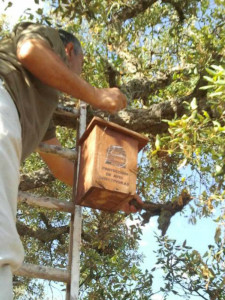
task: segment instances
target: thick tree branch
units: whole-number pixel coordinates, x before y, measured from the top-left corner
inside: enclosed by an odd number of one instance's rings
[[[77,121],[79,114],[79,113],[78,109],[75,109],[74,106],[74,100],[72,106],[66,106],[67,104],[66,99],[62,98],[63,105],[60,104],[56,110],[53,117],[53,120],[56,125],[59,124],[60,126],[64,126],[69,128],[73,128],[76,129],[77,127]]]
[[[184,104],[184,102],[190,102],[195,96],[199,102],[199,110],[203,109],[207,110],[206,103],[206,92],[202,90],[199,90],[199,87],[204,85],[202,77],[201,77],[198,82],[194,90],[188,95],[175,99],[168,100],[160,103],[151,105],[148,109],[135,109],[129,108],[125,110],[120,112],[116,115],[110,115],[110,121],[114,122],[129,129],[133,130],[137,132],[155,135],[162,133],[167,131],[168,127],[166,123],[161,120],[165,119],[170,120],[176,116],[181,117],[186,111]],[[88,115],[88,123],[94,116],[98,116],[104,118],[108,120],[109,114],[101,111],[96,111],[89,108]],[[70,128],[74,128],[74,118],[66,117],[67,125]],[[57,125],[62,125],[60,120],[54,115],[54,120]],[[161,83],[163,85],[167,79]],[[155,82],[154,85],[158,85]]]
[[[63,234],[68,234],[69,232],[69,226],[53,227],[49,228],[48,230],[39,228],[35,230],[24,224],[18,221],[17,224],[16,224],[19,235],[23,237],[23,236],[27,236],[35,238],[44,243],[49,242],[55,240],[60,240]]]
[[[155,135],[155,134],[165,132],[168,127],[166,123],[161,120],[166,119],[170,120],[174,118],[175,114],[180,117],[185,111],[183,101],[190,101],[193,96],[189,95],[181,98],[169,101],[162,102],[158,104],[153,104],[150,108],[146,109],[135,109],[129,108],[125,110],[120,112],[116,115],[110,115],[110,121],[114,122],[129,129],[139,132],[147,133]],[[98,116],[102,118],[108,119],[109,114],[104,112],[95,110],[89,109],[88,114],[88,123],[94,116]],[[67,117],[67,126],[70,128],[74,128],[74,120]],[[62,125],[61,120],[54,116],[54,120],[57,125]]]
[[[190,95],[178,99],[162,102],[158,104],[154,104],[148,109],[129,109],[119,112],[118,115],[110,115],[110,121],[114,122],[122,126],[137,132],[150,134],[154,135],[162,133],[167,131],[168,127],[167,123],[162,120],[164,119],[171,120],[176,116],[180,117],[184,114],[186,110],[183,101],[190,101],[194,97]],[[89,114],[89,120],[95,115],[103,118],[107,118],[108,114],[98,111]]]
[[[183,22],[185,18],[184,13],[181,7],[181,3],[178,3],[172,0],[164,0],[161,2],[168,4],[169,4],[174,7],[175,11],[176,10],[180,20],[180,22]]]
[[[121,10],[115,13],[112,17],[110,21],[110,23],[117,24],[125,21],[129,19],[137,17],[139,15],[144,12],[149,8],[152,7],[153,4],[159,0],[143,0],[141,1],[136,1],[136,3],[132,5],[128,5],[124,6]],[[185,18],[183,10],[180,3],[175,2],[177,1],[169,0],[163,0],[162,3],[169,4],[174,7],[177,13],[181,23],[182,22],[183,22]]]
[[[144,202],[142,206],[140,205],[139,204],[139,208],[141,208],[147,212],[145,213],[151,216],[155,216],[159,215],[162,210],[166,210],[170,211],[173,216],[176,213],[181,211],[192,199],[192,198],[189,193],[185,190],[183,190],[177,200],[173,202],[159,203],[148,202]]]
[[[170,224],[170,221],[173,216],[178,212],[179,212],[193,199],[189,193],[185,190],[183,190],[177,200],[173,202],[168,202],[163,204],[155,203],[145,203],[139,207],[147,211],[142,214],[143,220],[143,224],[144,224],[148,223],[151,217],[154,216],[159,216],[158,221],[159,226],[157,227],[162,231],[162,235],[166,235],[165,234]]]
[[[170,85],[173,81],[173,78],[174,74],[186,73],[191,70],[190,69],[194,68],[194,65],[187,65],[185,66],[171,69],[170,71],[166,72],[162,75],[162,73],[159,75],[154,77],[150,80],[147,78],[135,79],[131,80],[126,84],[121,85],[120,88],[127,96],[130,99],[141,99],[145,102],[148,99],[149,95],[153,95],[154,94],[159,90],[165,88]]]
[[[79,116],[79,110],[73,107],[67,106],[60,104],[59,103],[55,113],[59,115],[67,116],[69,117],[78,118]]]
[[[56,268],[43,266],[25,263],[23,263],[21,267],[13,272],[14,275],[23,277],[27,277],[32,279],[36,278],[41,279],[50,280],[68,283],[70,283],[70,272],[67,270]],[[16,278],[17,283],[18,285],[18,281]]]
[[[64,243],[63,235],[69,233],[70,228],[68,225],[56,227],[48,226],[50,228],[46,229],[38,228],[36,230],[26,225],[19,221],[17,221],[16,226],[17,226],[17,230],[20,236],[22,237],[26,236],[34,238],[40,241],[45,243],[50,241],[57,240],[62,243],[63,241]],[[92,240],[91,236],[83,231],[82,234],[82,240],[88,243],[92,243]],[[95,251],[99,251],[98,247]],[[43,219],[43,214],[42,217]]]
[[[116,24],[114,23],[120,23],[137,16],[145,11],[154,4],[158,0],[140,0],[142,1],[138,1],[133,5],[126,6],[112,16],[110,23]]]

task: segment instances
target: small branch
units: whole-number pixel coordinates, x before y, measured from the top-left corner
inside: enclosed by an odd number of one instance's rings
[[[36,150],[36,151],[41,152],[54,154],[70,160],[76,160],[77,158],[77,152],[74,150],[66,149],[56,145],[50,145],[43,143],[41,143]]]

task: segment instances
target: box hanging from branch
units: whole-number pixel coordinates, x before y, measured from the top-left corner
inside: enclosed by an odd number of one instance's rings
[[[97,117],[94,117],[79,141],[81,148],[81,153],[76,204],[97,209],[114,212],[118,211],[122,205],[130,201],[134,196],[136,192],[137,162],[138,152],[148,143],[148,138],[135,132],[122,127],[114,123],[106,121]]]

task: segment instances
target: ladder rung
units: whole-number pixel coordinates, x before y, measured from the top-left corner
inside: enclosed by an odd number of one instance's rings
[[[44,143],[40,143],[36,151],[41,152],[55,154],[60,156],[64,158],[66,158],[70,160],[76,160],[77,158],[77,152],[74,150],[63,148],[57,145],[49,145]]]
[[[72,202],[68,202],[60,201],[54,198],[48,197],[42,197],[32,194],[25,192],[23,192],[19,191],[18,196],[18,201],[24,203],[28,204],[32,206],[37,206],[64,212],[74,213],[74,205]]]
[[[70,281],[70,274],[68,270],[65,270],[57,268],[43,266],[39,266],[37,265],[24,263],[19,269],[13,272],[14,275],[32,278],[37,278],[62,282],[69,283]]]

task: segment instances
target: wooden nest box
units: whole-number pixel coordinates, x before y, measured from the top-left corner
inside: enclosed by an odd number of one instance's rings
[[[76,204],[102,210],[114,212],[120,210],[121,206],[132,199],[136,192],[137,160],[138,152],[148,143],[148,138],[111,122],[107,122],[97,117],[94,117],[79,141],[81,148],[81,153]]]

